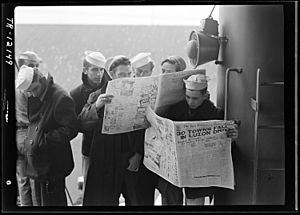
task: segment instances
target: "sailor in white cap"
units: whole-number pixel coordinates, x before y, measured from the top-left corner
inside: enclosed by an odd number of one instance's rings
[[[16,88],[24,91],[28,89],[31,84],[33,80],[34,73],[34,69],[25,65],[23,65],[20,69],[16,81],[15,79]]]
[[[75,104],[75,110],[77,117],[81,114],[83,107],[88,104],[95,103],[101,93],[101,90],[106,86],[107,82],[111,79],[105,67],[106,61],[107,63],[105,56],[101,52],[97,51],[92,51],[88,50],[84,52],[83,64],[83,68],[81,76],[82,83],[70,91],[70,94]],[[82,189],[84,193],[85,188],[87,172],[89,165],[89,159],[90,149],[92,141],[92,135],[88,132],[83,132],[82,145],[81,143],[82,163],[82,168],[83,184]]]
[[[21,53],[19,57],[18,58],[18,66],[20,67],[25,64],[26,65],[33,68],[35,67],[38,68],[40,63],[44,62],[42,60],[35,52],[31,51],[26,51],[22,53]]]
[[[151,56],[151,53],[145,53],[144,52],[137,54],[137,55],[130,59],[133,70],[133,77],[140,77],[151,76],[154,67],[154,63],[150,56]]]
[[[186,100],[188,104],[190,109],[195,109],[199,107],[203,102],[203,101],[207,99],[208,94],[207,93],[207,76],[206,76],[203,74],[195,74],[197,75],[192,75],[186,80],[184,80],[186,91]]]
[[[102,78],[104,74],[106,59],[103,54],[99,52],[95,52],[91,51],[87,50],[89,51],[85,51],[85,55],[83,63],[83,73],[87,76],[87,80],[91,86],[93,88],[97,88],[97,86],[99,86],[102,80]]]
[[[179,102],[171,106],[166,112],[165,117],[174,121],[192,121],[215,120],[222,120],[224,112],[218,108],[208,99],[207,94],[208,78],[203,74],[195,74],[197,75],[192,75],[186,80],[184,80],[185,86],[185,100]],[[161,192],[162,196],[162,205],[183,205],[183,197],[182,188],[177,187],[168,182],[160,177],[158,187]],[[216,187],[211,187],[193,188],[185,187],[186,203],[188,205],[204,205],[204,198],[208,196],[212,197],[218,188]],[[235,126],[227,131],[227,136],[233,140],[234,140],[238,137],[238,133],[237,126]]]
[[[145,129],[141,130],[134,131],[130,133],[132,141],[136,143],[137,145],[142,146],[134,155],[131,159],[131,165],[129,168],[133,171],[137,172],[137,182],[135,186],[135,189],[137,200],[138,205],[150,206],[154,206],[155,196],[155,189],[157,186],[157,182],[158,178],[156,174],[149,170],[145,167],[142,161],[143,160],[144,142]],[[150,56],[151,56],[151,53],[146,53],[142,52],[130,59],[132,68],[133,70],[132,77],[142,77],[151,76],[154,67],[154,63]]]

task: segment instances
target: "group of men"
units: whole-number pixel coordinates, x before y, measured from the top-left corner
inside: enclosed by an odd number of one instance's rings
[[[162,205],[183,205],[183,189],[173,185],[149,170],[143,165],[145,129],[121,134],[110,135],[101,133],[102,124],[104,113],[104,106],[112,101],[113,96],[106,93],[107,84],[109,80],[128,77],[142,77],[151,75],[155,66],[150,53],[140,53],[131,59],[125,56],[120,55],[106,59],[101,52],[88,51],[84,52],[83,68],[81,78],[83,82],[69,93],[55,83],[50,73],[44,73],[38,68],[42,60],[35,52],[28,51],[21,54],[18,59],[19,69],[16,80],[17,145],[18,146],[17,175],[21,205],[35,205],[39,206],[58,205],[67,205],[65,190],[65,178],[73,171],[74,163],[70,142],[80,131],[83,135],[82,142],[82,172],[84,180],[83,189],[83,206],[100,206],[104,205],[115,206],[119,205],[119,198],[122,193],[125,199],[125,205],[154,205],[154,193],[156,188],[162,193]],[[176,104],[172,105],[163,117],[178,121],[192,121],[222,119],[222,111],[214,106],[209,99],[206,75],[191,75],[187,80],[184,80],[186,99]],[[187,205],[203,205],[205,196],[212,196],[216,187],[207,188],[185,188]],[[161,66],[162,73],[178,72],[186,69],[186,62],[180,56],[171,56],[162,61]],[[236,139],[238,135],[237,126],[228,130],[228,137]]]

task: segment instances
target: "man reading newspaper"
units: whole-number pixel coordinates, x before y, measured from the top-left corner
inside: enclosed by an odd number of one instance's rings
[[[220,120],[223,119],[223,112],[219,109],[208,99],[207,88],[207,79],[205,75],[201,74],[195,74],[197,75],[192,75],[186,80],[184,80],[185,86],[185,100],[179,102],[171,106],[163,117],[170,119],[165,123],[164,130],[158,130],[155,132],[163,134],[163,132],[167,133],[164,144],[169,144],[168,139],[175,139],[175,137],[171,137],[170,132],[164,132],[175,124],[179,127],[180,121],[208,121],[208,126],[218,122],[215,120]],[[163,205],[183,205],[183,199],[182,188],[174,185],[161,177],[159,180],[159,188],[162,195],[162,201]],[[186,199],[187,205],[204,205],[204,196],[212,196],[216,189],[222,189],[215,186],[199,187],[185,187]],[[227,136],[230,144],[230,139],[235,140],[238,136],[237,125],[228,123],[230,124],[223,124],[228,127],[224,130],[221,126],[216,130],[211,126],[212,130],[211,131],[203,131],[195,133],[188,132],[189,139],[195,138],[195,136],[203,136],[212,133],[211,138],[215,138],[218,132],[222,133]],[[226,147],[227,151],[227,155],[230,154],[230,147],[228,143]],[[187,125],[182,125],[182,127],[190,125],[195,126],[196,122],[192,123],[188,122]],[[176,149],[172,149],[169,154],[173,153]],[[146,144],[145,148],[147,148],[147,135],[146,133]],[[211,156],[212,157],[217,155],[212,153]],[[200,163],[196,163],[195,165],[203,165]],[[155,141],[153,136],[151,141]],[[161,163],[157,165],[166,165]],[[212,120],[210,124],[208,120]],[[203,141],[205,137],[201,137]],[[158,157],[161,156],[158,152]],[[217,145],[216,150],[217,152],[218,150]],[[197,152],[191,152],[192,154]],[[158,158],[159,161],[162,158]],[[208,148],[209,146],[204,146]],[[214,119],[216,122],[213,122]],[[173,131],[175,131],[174,127]],[[174,168],[176,168],[175,164]],[[171,156],[168,161],[170,160]]]

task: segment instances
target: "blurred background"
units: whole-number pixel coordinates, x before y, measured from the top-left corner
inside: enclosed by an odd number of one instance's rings
[[[178,55],[184,58],[187,64],[187,70],[192,68],[187,58],[185,47],[192,29],[198,30],[201,19],[205,19],[210,15],[213,5],[178,5],[167,6],[38,6],[34,7],[20,6],[15,9],[15,54],[17,58],[23,51],[34,51],[44,60],[40,68],[52,74],[55,82],[59,84],[68,92],[81,84],[82,63],[85,50],[100,51],[106,58],[117,55],[122,54],[131,58],[140,52],[150,52],[155,63],[154,74],[159,74],[161,70],[160,64],[163,59],[171,55]],[[67,180],[67,186],[73,203],[80,197],[80,191],[77,186],[77,180],[81,175],[81,134],[71,141],[75,162],[75,168]],[[213,61],[197,67],[201,69],[206,69],[206,73],[210,78],[209,89],[211,100],[216,104],[216,76],[217,66]],[[219,9],[217,5],[213,12],[212,17],[218,21],[219,17]]]

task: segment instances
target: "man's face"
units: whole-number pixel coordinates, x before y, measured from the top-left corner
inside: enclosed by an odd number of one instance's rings
[[[149,63],[141,67],[135,68],[135,76],[138,77],[142,77],[151,76],[152,72],[152,67],[151,63]]]
[[[90,81],[95,84],[98,85],[101,83],[104,73],[104,68],[103,68],[96,66],[91,66],[87,68],[84,73],[85,73]]]
[[[25,65],[32,68],[39,68],[39,63],[37,61],[31,60],[24,60],[24,65]]]
[[[131,69],[130,65],[121,65],[117,66],[114,70],[114,74],[115,78],[114,76],[115,79],[119,78],[123,78],[130,77],[131,75],[132,70]]]
[[[203,102],[206,98],[208,96],[202,94],[201,91],[197,90],[192,90],[186,89],[185,96],[187,103],[188,104],[190,109],[195,109],[199,107]]]
[[[162,72],[163,74],[176,72],[176,65],[174,64],[168,63],[170,62],[165,62],[164,64],[163,62],[162,68]]]

